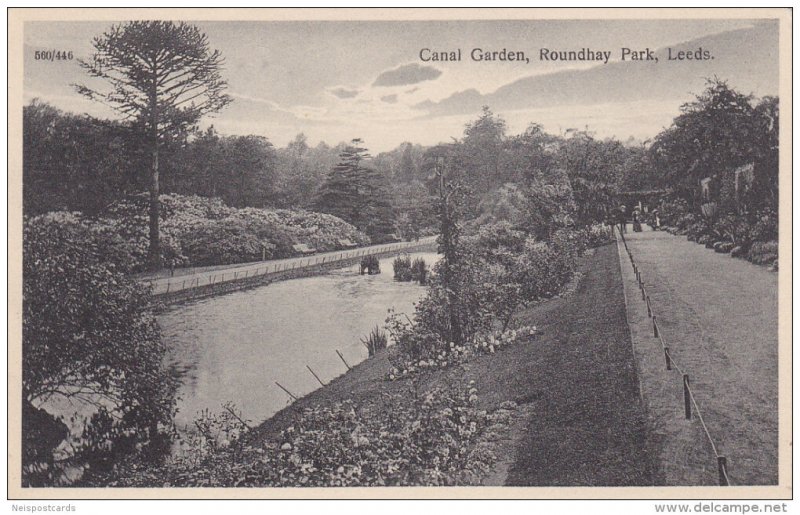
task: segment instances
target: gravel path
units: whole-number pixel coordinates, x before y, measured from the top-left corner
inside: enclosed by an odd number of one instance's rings
[[[689,376],[697,402],[720,455],[727,456],[729,477],[735,485],[770,485],[778,482],[778,276],[766,269],[663,232],[648,231],[637,233],[626,233],[628,245],[641,272],[664,338],[674,360]],[[667,484],[714,484],[716,477],[716,461],[698,421],[684,422],[681,377],[677,371],[666,372],[660,343],[655,339],[627,257],[623,256],[622,268],[628,305],[628,315],[643,395],[656,439],[661,465],[661,479]]]

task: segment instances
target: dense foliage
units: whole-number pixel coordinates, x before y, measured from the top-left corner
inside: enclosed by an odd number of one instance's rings
[[[152,312],[150,295],[146,288],[124,275],[124,269],[109,259],[109,252],[125,248],[119,237],[99,231],[70,213],[55,213],[25,220],[23,247],[23,349],[22,378],[23,401],[29,413],[61,400],[83,407],[83,413],[94,413],[81,430],[68,439],[73,453],[66,455],[66,462],[78,466],[89,462],[99,468],[108,456],[132,451],[137,444],[152,444],[170,423],[174,404],[175,379],[164,366],[165,348]],[[41,449],[43,443],[62,445],[61,440],[49,441],[47,434],[56,422],[42,416],[27,419],[23,453],[24,481],[33,484],[57,484],[63,463],[58,468],[53,461],[52,449]]]
[[[157,469],[133,466],[122,480],[112,482],[112,486],[202,486],[206,487],[349,486],[442,486],[475,484],[495,458],[489,450],[477,444],[482,433],[495,417],[477,408],[477,391],[473,385],[454,384],[447,388],[386,395],[375,405],[356,405],[348,401],[303,409],[279,435],[262,440],[242,435],[241,427],[228,426],[201,439],[166,466]]]
[[[658,206],[660,229],[678,235],[685,235],[691,241],[695,241],[722,253],[731,253],[732,256],[745,258],[757,264],[777,265],[778,216],[776,211],[768,206],[755,211],[735,212],[715,212],[707,216],[690,208],[688,203],[680,198],[670,201],[663,201]],[[651,214],[647,220],[655,226],[655,217]]]
[[[175,134],[160,143],[160,167],[165,194],[159,195],[159,259],[172,266],[216,265],[290,256],[298,242],[321,251],[435,233],[443,259],[429,272],[423,262],[400,258],[393,264],[396,279],[427,282],[427,295],[417,304],[414,319],[391,316],[386,326],[398,348],[386,377],[416,381],[418,372],[445,367],[536,338],[536,327],[515,327],[514,314],[527,305],[558,295],[575,282],[576,259],[587,248],[609,242],[609,232],[599,224],[631,189],[668,193],[642,216],[654,226],[656,206],[662,227],[722,252],[777,266],[777,174],[778,100],[771,97],[758,101],[714,80],[652,143],[596,139],[590,132],[571,129],[553,136],[534,123],[521,134],[508,136],[506,123],[486,107],[454,143],[427,148],[408,143],[370,159],[360,139],[333,147],[322,143],[312,148],[302,134],[278,150],[263,136],[221,136],[212,128],[200,133]],[[52,449],[64,438],[47,437],[66,430],[41,407],[53,396],[84,400],[96,408],[75,448],[99,466],[89,475],[101,485],[108,477],[102,466],[120,465],[121,485],[247,486],[460,484],[472,481],[491,459],[475,451],[475,443],[488,416],[474,409],[474,392],[459,385],[451,390],[387,398],[381,407],[340,403],[307,409],[278,438],[248,439],[242,426],[219,440],[206,433],[187,453],[160,469],[122,459],[122,455],[153,444],[168,423],[175,383],[163,364],[164,350],[150,308],[149,294],[127,277],[146,268],[149,244],[148,147],[124,125],[65,114],[36,100],[24,109],[24,207],[26,215],[24,241],[23,372],[26,476],[30,484],[55,482]],[[752,163],[753,183],[740,194],[734,191],[731,170]],[[372,355],[387,346],[387,335],[377,329],[363,341]],[[712,199],[701,199],[699,179],[712,178]],[[207,420],[200,425],[207,433],[215,422]],[[379,261],[371,255],[363,264],[375,266]]]
[[[227,206],[218,199],[173,195],[161,195],[161,249],[163,262],[169,266],[199,266],[229,264],[296,255],[293,245],[303,243],[319,251],[339,250],[351,244],[362,245],[369,243],[369,239],[353,226],[331,215],[298,210],[274,210],[251,208],[236,209]],[[147,224],[148,200],[141,196],[130,196],[107,207],[99,216],[87,217],[76,213],[71,216],[108,241],[105,259],[127,272],[139,272],[146,268],[148,243]]]
[[[736,91],[721,80],[710,80],[706,89],[693,101],[682,106],[680,115],[676,117],[671,126],[657,136],[650,149],[653,164],[665,181],[670,186],[694,207],[702,201],[699,180],[708,177],[713,179],[713,188],[718,192],[726,175],[731,174],[735,168],[751,163],[755,163],[755,180],[753,185],[754,201],[762,205],[777,203],[778,170],[777,165],[779,119],[778,102],[775,97],[767,97],[756,103],[754,98]]]

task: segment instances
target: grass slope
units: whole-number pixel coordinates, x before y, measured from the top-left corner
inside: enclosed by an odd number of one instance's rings
[[[639,390],[625,310],[618,259],[613,244],[598,249],[584,265],[584,277],[575,293],[562,301],[558,309],[533,309],[521,315],[523,321],[537,322],[546,335],[530,354],[529,366],[520,371],[538,392],[536,415],[530,418],[517,448],[516,460],[507,480],[508,485],[545,485],[616,486],[653,484],[652,461],[646,446],[646,417],[639,398]]]
[[[542,333],[533,340],[452,368],[422,375],[419,387],[424,389],[475,380],[480,394],[480,407],[489,411],[497,410],[505,400],[519,403],[518,416],[522,418],[508,426],[494,446],[499,459],[496,472],[485,483],[515,485],[653,485],[651,461],[645,446],[646,431],[626,319],[617,254],[613,245],[607,245],[582,259],[580,270],[584,275],[574,293],[536,305],[520,313],[517,319],[524,324],[537,325]],[[268,438],[291,424],[294,415],[306,407],[351,399],[364,410],[381,409],[381,392],[410,394],[413,390],[409,380],[390,382],[383,380],[389,367],[389,349],[283,410],[257,428],[253,436],[257,439]]]

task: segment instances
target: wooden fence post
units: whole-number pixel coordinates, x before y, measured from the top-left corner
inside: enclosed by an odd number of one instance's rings
[[[671,359],[669,353],[669,348],[665,346],[664,351],[666,366],[667,371],[672,369],[671,364]]]
[[[341,353],[337,348],[336,351],[336,352],[347,368],[348,371],[352,369],[351,368]]]
[[[683,381],[685,412],[685,419],[690,420],[692,416],[691,401],[691,396],[689,382],[689,377],[686,373],[683,376]]]
[[[294,395],[288,390],[279,383],[276,380],[275,383],[278,386],[294,400],[296,401],[299,399]]]
[[[654,314],[652,318],[653,324],[653,336],[656,338],[660,337],[659,336],[659,332],[657,324],[656,316]]]
[[[729,483],[727,475],[727,462],[726,457],[722,456],[718,456],[717,459],[718,463],[719,481],[719,486],[729,486]]]
[[[311,368],[310,366],[306,365],[306,367],[316,380],[323,386],[325,386],[325,384]]]

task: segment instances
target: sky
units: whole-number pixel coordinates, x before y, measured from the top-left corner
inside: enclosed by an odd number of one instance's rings
[[[267,137],[274,145],[283,146],[302,131],[312,145],[322,141],[332,144],[360,137],[373,153],[389,150],[406,141],[430,145],[462,136],[465,124],[477,117],[483,104],[505,119],[511,134],[522,132],[531,122],[540,123],[548,132],[559,133],[571,128],[590,129],[599,137],[646,140],[658,134],[679,112],[679,106],[701,91],[707,77],[720,77],[742,92],[761,96],[778,94],[778,24],[769,20],[517,20],[513,21],[435,21],[195,22],[208,36],[212,48],[220,50],[225,59],[224,76],[234,102],[222,112],[204,119],[201,126],[213,125],[221,134],[255,134]],[[35,50],[63,50],[85,59],[92,54],[92,38],[109,28],[111,22],[27,22],[24,29],[24,103],[36,97],[67,111],[111,118],[114,113],[77,95],[72,84],[90,82],[76,61],[35,61]],[[540,60],[541,50],[574,50],[611,51],[609,63]],[[472,50],[524,52],[527,61],[473,61],[470,56]],[[461,49],[461,62],[422,61],[420,50],[450,52]],[[659,62],[621,60],[621,48],[650,49]],[[706,50],[713,60],[668,60],[670,52]]]

